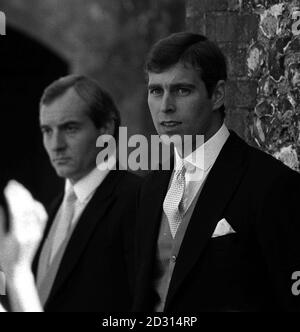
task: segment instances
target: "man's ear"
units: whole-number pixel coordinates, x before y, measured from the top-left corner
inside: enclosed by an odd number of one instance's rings
[[[213,110],[219,109],[225,102],[225,95],[226,83],[224,80],[220,80],[216,85],[216,86],[213,93],[212,98]]]
[[[109,135],[114,136],[115,128],[115,122],[112,120],[108,122],[99,129],[99,135]]]

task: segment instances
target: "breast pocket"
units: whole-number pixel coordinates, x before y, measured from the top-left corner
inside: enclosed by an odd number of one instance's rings
[[[239,235],[236,233],[231,234],[209,239],[209,241],[202,256],[198,263],[198,267],[201,275],[206,274],[214,277],[216,282],[230,278],[239,265],[241,260],[241,244]]]
[[[233,250],[235,250],[239,243],[239,237],[237,233],[231,233],[233,234],[229,234],[213,238],[211,238],[208,246],[210,251],[225,252],[229,252]]]

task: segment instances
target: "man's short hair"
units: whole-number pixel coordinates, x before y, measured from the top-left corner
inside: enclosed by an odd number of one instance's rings
[[[111,96],[99,86],[99,84],[94,80],[85,76],[77,75],[68,75],[70,76],[62,77],[54,82],[46,88],[41,98],[40,105],[48,106],[58,98],[60,97],[71,88],[73,88],[81,99],[86,102],[88,115],[97,129],[101,128],[112,121],[113,121],[115,126],[114,133],[114,137],[118,138],[119,127],[121,123],[120,114]]]
[[[190,66],[199,72],[200,77],[205,84],[209,98],[211,98],[218,81],[222,80],[227,81],[227,69],[226,58],[218,46],[203,35],[186,32],[181,32],[173,34],[166,38],[162,39],[155,44],[150,51],[146,60],[145,69],[147,73],[160,73],[172,67],[178,63],[181,63],[185,66]],[[224,105],[219,109],[225,117],[225,108]]]

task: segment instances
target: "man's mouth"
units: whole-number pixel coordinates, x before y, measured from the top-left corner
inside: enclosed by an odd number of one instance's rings
[[[64,164],[70,161],[70,158],[66,157],[60,157],[62,158],[57,158],[53,159],[53,163],[58,164]]]
[[[163,121],[160,123],[163,127],[168,128],[174,128],[182,124],[181,122],[175,121]]]

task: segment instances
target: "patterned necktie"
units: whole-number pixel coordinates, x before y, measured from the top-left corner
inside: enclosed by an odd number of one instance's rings
[[[67,238],[72,228],[72,220],[74,216],[75,209],[75,205],[77,198],[73,188],[69,188],[71,189],[67,192],[63,201],[58,223],[57,223],[51,249],[51,253],[49,256],[49,266],[57,253],[64,242]]]
[[[181,158],[180,161],[176,166],[176,168],[172,182],[163,204],[163,208],[166,215],[168,219],[171,233],[174,239],[175,237],[179,226],[182,221],[184,213],[183,202],[184,195],[185,189],[185,176],[186,170],[184,162]]]

